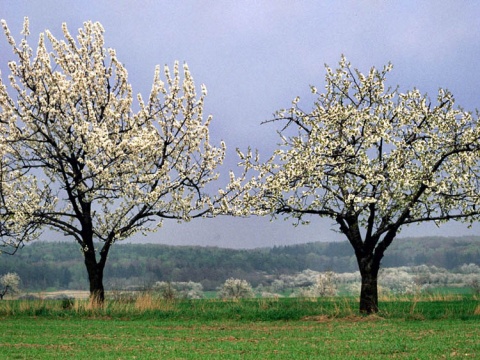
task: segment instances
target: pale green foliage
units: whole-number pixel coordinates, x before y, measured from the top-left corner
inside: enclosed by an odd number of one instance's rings
[[[250,284],[245,280],[231,278],[226,280],[224,284],[221,287],[217,295],[220,299],[231,299],[250,298],[254,297],[254,293],[252,288]]]

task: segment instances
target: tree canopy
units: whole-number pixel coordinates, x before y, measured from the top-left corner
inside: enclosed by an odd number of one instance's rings
[[[18,45],[3,20],[3,28],[16,60],[10,62],[9,88],[0,82],[0,118],[11,161],[7,164],[13,173],[19,173],[31,179],[31,186],[24,186],[22,206],[38,204],[28,212],[36,225],[49,227],[75,239],[83,249],[92,291],[103,298],[103,270],[111,244],[135,233],[156,230],[166,218],[186,220],[204,215],[211,211],[216,200],[204,192],[205,186],[219,177],[215,169],[224,160],[225,144],[217,147],[210,143],[209,128],[211,117],[204,118],[203,108],[207,90],[203,84],[199,95],[187,65],[174,64],[173,68],[156,66],[151,91],[147,99],[138,94],[136,104],[126,68],[118,59],[115,51],[104,46],[104,30],[100,23],[86,22],[75,38],[64,23],[62,28],[64,39],[58,39],[48,30],[40,35],[37,48],[33,49],[28,43],[29,27],[26,18],[23,31],[24,37]],[[101,244],[98,260],[95,254],[96,242]]]
[[[316,215],[333,219],[354,248],[363,278],[361,309],[369,312],[377,310],[376,275],[385,251],[404,225],[432,221],[439,223],[454,219],[465,220],[477,215],[480,133],[477,118],[470,113],[456,107],[453,95],[446,90],[440,89],[434,102],[417,89],[401,92],[396,88],[389,88],[386,84],[387,76],[392,69],[391,63],[380,70],[372,67],[366,75],[354,68],[343,56],[336,70],[326,66],[325,91],[321,92],[313,85],[310,90],[317,98],[311,111],[302,110],[298,96],[293,102],[291,108],[280,110],[270,122],[282,121],[284,125],[280,132],[281,143],[271,158],[263,162],[249,150],[247,154],[239,153],[245,173],[239,178],[232,177],[230,188],[237,188],[237,196],[225,210],[239,214],[281,214],[306,224]],[[248,172],[256,174],[249,181],[245,181]]]

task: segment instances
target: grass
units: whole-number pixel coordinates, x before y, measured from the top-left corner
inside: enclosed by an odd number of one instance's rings
[[[131,319],[194,320],[201,321],[226,320],[249,321],[282,321],[300,320],[310,316],[327,316],[331,318],[342,318],[358,314],[358,297],[337,297],[316,299],[302,298],[249,299],[237,301],[228,301],[216,299],[192,300],[166,300],[156,297],[151,293],[147,292],[135,297],[128,297],[114,301],[106,301],[102,307],[93,306],[88,300],[73,300],[69,299],[61,300],[24,300],[0,301],[0,317],[23,316],[33,316],[73,318],[78,317],[109,317],[115,319]],[[418,296],[408,296],[382,297],[379,304],[380,309],[379,316],[389,319],[422,318],[427,320],[440,319],[465,319],[477,318],[480,311],[480,303],[478,298],[473,295],[445,294],[426,294]]]
[[[287,322],[256,322],[252,323],[229,321],[206,323],[194,323],[178,321],[141,320],[77,319],[73,320],[59,319],[23,319],[1,321],[2,337],[0,348],[3,359],[74,359],[78,358],[107,359],[308,359],[328,358],[339,359],[369,358],[374,359],[399,358],[413,358],[426,359],[458,356],[475,358],[480,352],[478,341],[479,322],[443,320],[424,322],[412,321],[353,318],[331,320],[327,319]]]
[[[130,302],[108,302],[102,307],[93,307],[86,301],[6,301],[0,302],[0,352],[2,359],[78,359],[88,357],[94,359],[343,359],[385,359],[480,358],[480,304],[478,299],[472,296],[422,298],[418,297],[385,299],[380,304],[381,312],[373,316],[357,316],[358,300],[346,297],[326,299],[256,299],[237,301],[206,300],[184,301],[160,301],[147,293]]]

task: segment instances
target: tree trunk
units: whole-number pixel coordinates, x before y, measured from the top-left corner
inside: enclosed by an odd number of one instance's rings
[[[362,274],[362,278],[360,298],[360,313],[367,314],[372,314],[378,312],[378,296],[377,277],[377,273],[373,274]]]
[[[409,216],[409,211],[404,212],[401,219],[387,229],[383,226],[375,231],[375,215],[376,207],[371,203],[367,227],[364,241],[359,227],[358,215],[353,212],[343,216],[338,216],[336,220],[340,226],[340,230],[346,235],[355,252],[356,257],[361,276],[360,313],[365,314],[372,314],[378,312],[378,275],[380,267],[380,262],[384,255],[385,251],[392,242],[396,235],[402,222]],[[379,239],[384,234],[383,240]]]
[[[371,256],[367,257],[358,261],[360,270],[362,283],[361,282],[360,305],[360,313],[365,314],[372,314],[378,312],[378,286],[377,284],[379,268],[379,263],[374,262]]]
[[[103,275],[104,265],[97,262],[94,249],[89,249],[86,251],[84,251],[85,264],[87,269],[90,287],[90,299],[93,303],[98,304],[103,304],[105,297],[105,293],[103,283]]]

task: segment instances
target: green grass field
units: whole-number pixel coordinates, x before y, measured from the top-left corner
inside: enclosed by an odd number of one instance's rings
[[[6,359],[240,359],[421,359],[480,358],[480,302],[473,296],[440,299],[426,299],[402,298],[385,301],[380,304],[382,311],[377,315],[365,317],[356,315],[356,300],[351,298],[324,299],[316,301],[296,299],[228,301],[205,300],[165,302],[146,296],[131,303],[108,302],[103,308],[91,308],[87,301],[70,303],[59,301],[0,301],[0,358]]]

